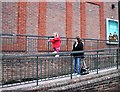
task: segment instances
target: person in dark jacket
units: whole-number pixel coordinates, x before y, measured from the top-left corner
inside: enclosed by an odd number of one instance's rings
[[[74,58],[74,73],[76,73],[80,75],[81,67],[81,58],[84,58],[84,53],[83,52],[81,53],[75,53],[73,54]],[[73,50],[71,51],[82,51],[83,49],[83,44],[80,38],[77,36],[76,39],[75,43],[73,45]]]

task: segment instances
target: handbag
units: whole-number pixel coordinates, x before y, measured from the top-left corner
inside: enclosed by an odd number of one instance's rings
[[[88,68],[84,60],[83,61],[83,66],[81,68],[81,75],[89,74],[89,66]]]

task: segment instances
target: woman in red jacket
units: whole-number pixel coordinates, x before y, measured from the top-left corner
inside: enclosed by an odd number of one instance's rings
[[[55,38],[50,39],[49,42],[52,42],[52,47],[54,51],[55,52],[59,52],[60,50],[60,46],[61,42],[60,37],[58,34],[59,33],[53,33],[54,37]]]

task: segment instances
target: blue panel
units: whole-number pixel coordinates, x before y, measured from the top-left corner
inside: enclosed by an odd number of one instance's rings
[[[106,35],[107,38],[106,39],[110,41],[107,41],[107,43],[112,44],[118,44],[118,42],[117,42],[119,38],[118,24],[118,21],[117,20],[109,19],[107,17],[106,22],[106,32],[107,30]]]

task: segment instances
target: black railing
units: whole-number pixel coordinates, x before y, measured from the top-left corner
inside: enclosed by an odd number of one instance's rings
[[[44,52],[48,52],[48,53],[53,51],[52,47],[50,42],[48,42],[48,39],[52,37],[50,36],[43,36],[31,35],[13,34],[0,34],[0,38],[2,38],[2,52],[6,54],[11,54],[15,53],[20,54],[18,53],[23,54],[21,53],[27,54],[25,53],[30,54]],[[107,43],[107,40],[95,39],[83,39],[82,37],[82,40],[84,44],[84,50],[93,50],[97,49],[112,48],[118,48],[118,44],[109,45],[105,43]],[[72,46],[74,42],[75,38],[71,38],[61,37],[61,50],[59,51],[63,52],[70,51],[72,50]]]
[[[74,64],[73,60],[73,56],[70,56],[74,53],[80,53],[84,52],[85,53],[85,57],[86,58],[82,59],[81,64],[82,66],[83,61],[87,63],[86,64],[89,68],[89,72],[96,72],[98,75],[99,71],[99,70],[108,68],[117,67],[116,70],[120,64],[119,65],[120,60],[120,56],[118,52],[120,50],[118,49],[111,49],[111,51],[109,54],[109,49],[101,49],[99,50],[90,50],[71,52],[64,52],[56,53],[61,57],[55,57],[56,54],[55,53],[45,54],[37,54],[27,55],[29,54],[23,55],[3,55],[2,62],[2,82],[1,82],[2,87],[5,87],[17,85],[21,85],[27,83],[31,83],[36,82],[36,85],[38,85],[38,82],[45,80],[48,80],[56,78],[65,77],[67,76],[71,78],[76,75],[73,75],[73,68],[74,70],[73,64]]]

